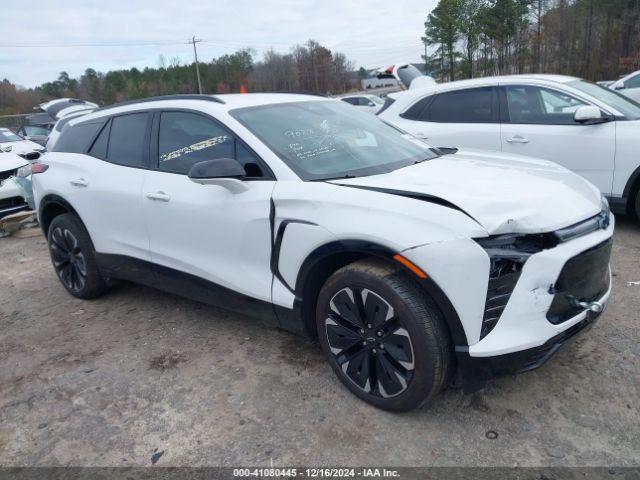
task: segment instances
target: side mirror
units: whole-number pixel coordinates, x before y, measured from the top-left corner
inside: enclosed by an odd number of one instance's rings
[[[621,90],[625,89],[625,85],[624,82],[620,81],[618,82],[617,82],[613,85],[613,89],[616,90]]]
[[[605,120],[602,116],[602,112],[598,107],[592,106],[580,106],[575,112],[574,119],[577,123],[588,124],[602,123]]]
[[[217,185],[222,186],[234,192],[239,192],[248,189],[242,182],[246,175],[244,167],[236,160],[228,158],[220,158],[213,160],[209,160],[196,163],[190,170],[188,176],[191,181],[203,185]]]

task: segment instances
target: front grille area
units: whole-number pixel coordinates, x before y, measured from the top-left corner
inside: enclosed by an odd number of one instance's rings
[[[481,330],[480,339],[484,338],[495,327],[501,316],[519,279],[523,263],[505,259],[491,259],[491,271],[488,286],[483,319]]]
[[[586,309],[577,302],[590,302],[599,300],[609,289],[609,263],[611,252],[612,240],[610,239],[568,260],[564,266],[552,290],[555,295],[546,317],[552,324],[559,324],[576,316]]]
[[[0,199],[0,211],[7,209],[11,209],[13,208],[27,206],[27,204],[24,199],[25,198],[19,197],[9,197],[11,198]]]
[[[17,169],[13,169],[13,170],[0,171],[0,182],[9,178],[17,175]]]

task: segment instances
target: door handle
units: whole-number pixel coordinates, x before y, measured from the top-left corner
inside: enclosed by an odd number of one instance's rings
[[[79,178],[70,181],[70,184],[77,187],[87,187],[89,184],[89,182],[83,178]]]
[[[528,139],[524,137],[519,135],[515,135],[508,139],[507,140],[508,143],[515,143],[524,144],[529,143],[529,140]]]
[[[416,137],[422,140],[427,140],[428,138],[429,137],[425,134],[421,132],[414,133]]]
[[[157,191],[159,192],[154,192],[146,193],[146,196],[148,199],[156,201],[169,202],[171,197],[167,194],[161,191]]]

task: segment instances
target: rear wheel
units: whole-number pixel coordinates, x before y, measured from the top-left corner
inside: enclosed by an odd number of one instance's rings
[[[635,205],[635,210],[636,216],[640,221],[640,188],[639,188],[636,194]]]
[[[54,269],[64,287],[75,297],[85,299],[96,298],[105,292],[107,287],[95,261],[94,250],[89,236],[79,219],[71,214],[63,214],[54,218],[49,227],[48,234],[48,245]]]
[[[323,350],[334,371],[349,390],[365,401],[379,408],[395,411],[406,411],[417,407],[437,394],[448,379],[450,370],[453,364],[451,343],[440,311],[417,283],[405,272],[379,260],[364,260],[346,266],[336,272],[321,289],[316,310],[318,334]]]

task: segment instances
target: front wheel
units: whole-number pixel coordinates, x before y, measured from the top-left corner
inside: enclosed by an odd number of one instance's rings
[[[319,293],[316,315],[319,340],[325,354],[335,373],[351,392],[374,406],[390,411],[406,411],[416,408],[436,395],[447,381],[453,365],[451,341],[440,310],[416,282],[405,272],[380,260],[363,260],[343,267],[330,277]]]

